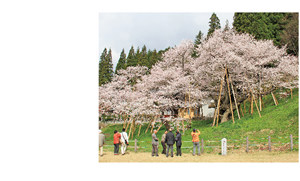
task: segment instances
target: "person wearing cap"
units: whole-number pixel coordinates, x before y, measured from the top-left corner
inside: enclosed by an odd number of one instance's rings
[[[105,136],[106,135],[102,134],[102,130],[100,128],[99,133],[99,141],[100,155],[102,158],[103,154],[103,146],[105,142]]]
[[[161,142],[163,149],[162,154],[166,154],[166,145],[165,141],[166,135],[168,132],[166,129],[165,132],[162,136],[161,141]]]
[[[156,135],[157,131],[158,130],[154,130],[154,133],[152,135],[152,155],[153,157],[155,153],[156,156],[160,156],[158,154],[158,147],[159,143],[158,140],[159,140]]]
[[[197,145],[198,152],[198,156],[201,156],[200,152],[200,148],[199,135],[201,134],[199,130],[195,129],[194,128],[191,134],[192,135],[193,149],[193,156],[195,156],[196,148]],[[197,134],[196,132],[197,130]]]
[[[176,134],[175,140],[176,142],[176,147],[177,149],[176,156],[180,155],[181,157],[181,144],[182,146],[181,135],[180,133],[177,129]]]
[[[165,140],[166,145],[167,143],[167,151],[166,156],[167,158],[169,154],[169,150],[171,147],[171,157],[173,157],[173,146],[175,142],[175,137],[173,133],[172,132],[172,128],[169,129],[169,133],[167,133]]]

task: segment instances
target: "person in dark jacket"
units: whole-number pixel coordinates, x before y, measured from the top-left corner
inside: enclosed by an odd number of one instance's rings
[[[173,157],[173,145],[175,142],[175,137],[173,133],[172,132],[172,128],[169,129],[169,133],[167,133],[166,137],[165,142],[167,145],[167,150],[166,157],[168,157],[169,152],[169,148],[171,148],[171,157]]]
[[[176,139],[175,137],[177,151],[176,156],[180,155],[181,157],[181,147],[182,143],[181,138],[181,134],[177,129],[176,134]]]

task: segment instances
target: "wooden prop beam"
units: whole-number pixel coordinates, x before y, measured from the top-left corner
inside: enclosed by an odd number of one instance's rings
[[[277,107],[277,105],[274,94],[273,93],[272,91],[271,93],[275,104]]]
[[[130,138],[131,131],[133,126],[133,122],[135,121],[132,121],[129,132],[128,136],[129,135]]]
[[[159,131],[163,124],[162,122],[161,124],[157,130],[157,133]]]
[[[236,99],[235,94],[233,87],[232,81],[230,76],[228,74],[230,82],[233,93],[233,95],[236,107],[238,115],[239,120],[240,118],[240,116],[238,107]]]
[[[226,67],[226,76],[228,88],[229,99],[230,101],[230,106],[232,117],[233,123],[235,123],[234,120],[234,115],[232,105],[231,98],[230,89],[228,77],[229,77],[228,73],[228,69]]]
[[[148,130],[153,120],[152,119],[148,125],[147,129],[146,129],[145,133],[147,133]],[[153,119],[156,119],[156,115],[155,118]]]
[[[184,136],[185,131],[184,124],[184,120],[182,120],[182,124],[183,134]]]
[[[245,99],[244,104],[244,110],[246,116],[246,103],[245,105],[246,101]]]
[[[133,124],[132,122],[133,126],[132,131],[132,137],[130,138],[133,138],[133,135],[135,131],[135,126],[136,128],[135,124],[135,120],[133,120]]]
[[[224,79],[225,74],[224,74],[221,80],[220,87],[220,91],[217,105],[216,114],[214,115],[217,115],[217,123],[218,124],[219,110],[221,95],[222,91],[222,87]],[[214,117],[213,126],[215,125],[215,121],[216,121],[215,119],[216,117]]]
[[[247,81],[249,88],[253,97],[257,110],[260,117],[261,117],[261,115],[257,105],[256,101],[254,97],[253,92],[250,86],[250,84],[246,76],[246,75],[245,73],[245,77]]]
[[[125,131],[126,133],[131,120],[131,117],[128,121]]]
[[[126,117],[124,119],[123,128],[127,127],[126,126],[126,122],[127,114]]]
[[[244,116],[244,114],[242,109],[242,105],[240,103],[240,113],[241,111],[243,118]]]
[[[142,124],[140,124],[138,135],[139,137],[140,133],[140,132]]]

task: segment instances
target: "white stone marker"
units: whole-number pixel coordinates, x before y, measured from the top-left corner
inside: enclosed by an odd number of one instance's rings
[[[228,139],[224,138],[221,140],[222,150],[222,155],[227,155],[227,140]]]

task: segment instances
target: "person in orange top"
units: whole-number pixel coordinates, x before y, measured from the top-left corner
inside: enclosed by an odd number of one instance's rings
[[[197,145],[198,152],[198,156],[201,156],[200,151],[200,146],[199,135],[201,134],[199,130],[195,129],[194,128],[192,134],[191,132],[192,137],[193,147],[193,156],[195,156],[196,148]],[[197,134],[196,132],[197,130]]]
[[[114,155],[118,155],[119,147],[119,143],[121,136],[121,135],[116,129],[114,132],[114,137],[113,135],[114,139]]]

